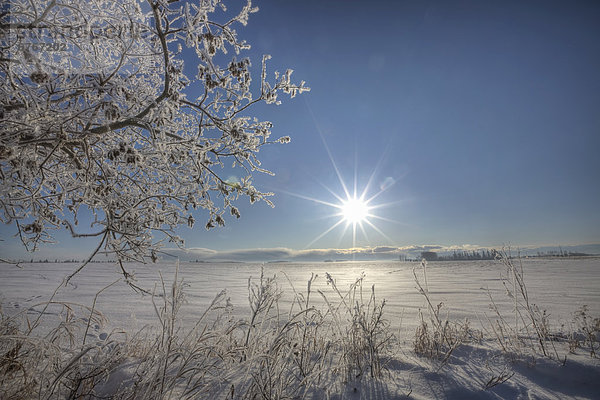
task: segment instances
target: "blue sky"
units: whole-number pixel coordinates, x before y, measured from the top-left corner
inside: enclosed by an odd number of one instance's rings
[[[269,71],[293,68],[295,80],[305,80],[312,90],[294,99],[283,99],[283,105],[257,108],[255,114],[274,123],[273,136],[291,135],[292,143],[262,148],[260,155],[264,167],[277,173],[275,177],[256,175],[256,187],[275,192],[275,208],[240,200],[242,218],[207,232],[202,228],[180,230],[188,247],[201,249],[198,254],[246,249],[286,249],[290,251],[359,247],[458,246],[493,247],[508,243],[518,246],[600,243],[600,75],[600,3],[579,1],[413,1],[255,0],[261,11],[251,16],[247,27],[239,27],[238,34],[254,46],[248,54],[257,70],[263,53],[272,54]],[[332,192],[344,198],[340,177],[352,192],[355,182],[359,193],[371,182],[366,198],[389,186],[370,205],[382,206],[371,211],[370,223],[354,237],[342,224],[315,240],[339,220],[334,208],[307,198],[338,204]],[[60,244],[44,250],[50,256],[68,253],[83,256],[87,243],[60,235]],[[2,245],[6,253],[18,254],[9,240]],[[2,226],[1,236],[7,239],[12,230]],[[228,7],[235,9],[244,3],[231,1]]]

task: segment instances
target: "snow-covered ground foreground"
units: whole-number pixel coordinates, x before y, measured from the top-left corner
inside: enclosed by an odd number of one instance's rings
[[[12,265],[0,264],[0,298],[3,315],[0,349],[0,398],[49,398],[66,398],[78,394],[125,398],[232,398],[463,399],[533,399],[600,398],[599,322],[600,312],[600,259],[528,259],[514,262],[514,272],[500,262],[485,261],[428,263],[425,271],[419,263],[377,262],[244,264],[180,263],[175,281],[176,264],[127,265],[140,286],[155,292],[156,296],[138,294],[122,281],[115,264],[91,263],[66,286],[60,284],[78,265],[62,263]],[[220,292],[210,312],[205,313]]]

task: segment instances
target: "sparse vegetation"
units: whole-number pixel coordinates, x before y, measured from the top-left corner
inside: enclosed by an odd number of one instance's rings
[[[462,322],[451,322],[447,313],[444,318],[441,314],[443,303],[441,302],[434,306],[429,293],[426,270],[427,270],[427,263],[424,259],[421,264],[425,288],[422,284],[417,274],[416,268],[412,269],[416,285],[419,292],[424,298],[426,302],[427,312],[427,318],[419,309],[419,323],[416,329],[414,344],[414,350],[416,354],[421,355],[441,361],[441,365],[447,362],[454,350],[462,343],[466,340],[469,335],[469,322],[466,320]]]
[[[520,256],[515,260],[510,253],[510,249],[504,249],[497,253],[497,258],[506,268],[506,275],[501,278],[506,294],[513,301],[513,314],[514,322],[504,315],[489,292],[491,307],[496,317],[494,321],[490,320],[489,324],[494,336],[506,354],[517,357],[530,356],[531,361],[539,351],[544,357],[553,359],[564,364],[567,356],[560,356],[555,344],[556,336],[551,334],[550,322],[547,312],[531,302],[525,282],[523,268]]]
[[[375,295],[375,286],[371,287],[369,298],[366,302],[363,296],[363,284],[364,274],[351,285],[349,290],[344,294],[339,290],[332,275],[326,274],[327,282],[339,299],[339,303],[331,302],[324,293],[320,292],[328,306],[328,311],[335,323],[333,335],[340,338],[337,348],[341,373],[346,376],[348,381],[357,379],[368,373],[371,378],[380,378],[382,371],[381,356],[389,346],[392,336],[389,330],[389,323],[382,317],[385,304],[385,300],[378,302]]]
[[[585,346],[589,347],[590,357],[597,357],[597,350],[600,349],[600,318],[593,318],[589,313],[588,305],[584,305],[574,313],[574,322],[576,330],[571,332],[569,340],[570,350],[572,352],[581,347]]]
[[[382,382],[392,368],[398,368],[399,355],[433,361],[437,370],[456,362],[470,362],[468,352],[496,343],[493,359],[479,380],[480,390],[491,390],[514,377],[514,357],[532,360],[539,356],[561,361],[559,349],[586,349],[592,358],[597,356],[600,319],[591,317],[586,305],[575,313],[571,334],[562,336],[552,331],[548,316],[530,303],[521,267],[517,267],[513,258],[500,259],[510,274],[502,282],[508,293],[516,297],[514,315],[507,316],[499,306],[493,305],[496,317],[487,330],[478,337],[467,320],[457,321],[437,302],[429,288],[427,264],[413,271],[417,291],[425,301],[425,310],[419,312],[412,346],[404,347],[407,341],[393,334],[385,313],[386,301],[377,297],[374,285],[366,290],[364,274],[342,287],[330,273],[322,277],[311,275],[302,291],[297,289],[289,278],[289,288],[276,276],[267,276],[262,270],[259,277],[248,279],[248,315],[243,318],[234,317],[234,308],[225,291],[219,292],[192,326],[183,323],[181,307],[186,300],[183,282],[176,273],[170,286],[162,279],[152,294],[156,323],[133,334],[117,331],[95,336],[106,320],[96,308],[96,301],[110,285],[98,292],[91,307],[54,300],[38,303],[15,315],[2,314],[0,322],[0,399],[61,399],[65,398],[162,399],[224,398],[231,399],[306,399],[339,398],[340,394],[371,382]],[[318,279],[323,279],[321,289],[313,288]],[[292,295],[291,301],[282,301],[285,292]]]
[[[120,341],[110,337],[94,343],[76,342],[89,328],[88,320],[76,316],[73,305],[59,304],[66,319],[46,335],[28,329],[27,313],[2,318],[0,342],[1,360],[1,397],[8,399],[41,399],[80,398],[102,395],[120,399],[196,398],[200,395],[248,399],[262,398],[266,399],[324,397],[349,381],[381,377],[383,366],[382,359],[390,345],[392,337],[383,316],[385,301],[377,302],[373,286],[367,301],[363,296],[362,276],[344,292],[337,287],[332,276],[326,276],[334,294],[319,292],[325,302],[320,309],[311,302],[311,284],[317,277],[310,277],[305,294],[295,292],[295,299],[287,313],[279,308],[280,291],[276,277],[265,277],[262,272],[258,280],[248,279],[250,315],[246,321],[231,318],[232,306],[224,291],[218,294],[193,327],[186,330],[181,324],[179,312],[185,297],[182,281],[175,279],[169,288],[162,280],[158,291],[152,297],[158,324],[154,329],[146,328],[130,338],[124,337]],[[93,324],[102,324],[102,314],[92,308],[79,307],[93,318]]]

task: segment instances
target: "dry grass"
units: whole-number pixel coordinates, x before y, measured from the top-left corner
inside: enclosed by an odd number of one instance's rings
[[[525,282],[523,267],[520,256],[515,259],[511,256],[510,249],[504,249],[497,253],[497,258],[504,266],[506,270],[506,275],[502,277],[502,283],[506,294],[513,304],[512,316],[506,315],[502,312],[489,292],[491,307],[495,315],[495,320],[488,319],[490,330],[493,336],[506,354],[514,358],[528,358],[532,363],[539,353],[547,358],[555,360],[563,364],[566,362],[566,355],[561,356],[556,346],[558,335],[551,332],[550,322],[546,310],[541,309],[531,301]]]
[[[600,349],[600,318],[593,318],[589,313],[588,305],[584,305],[574,313],[573,323],[575,327],[569,334],[569,348],[570,352],[575,352],[577,349],[586,347],[589,349],[590,357],[598,357],[597,351]]]
[[[96,324],[103,323],[103,317],[99,312],[81,305],[51,301],[32,306],[26,311],[33,312],[55,313],[62,316],[59,322],[47,332],[38,333],[40,326],[40,315],[32,322],[25,312],[9,318],[3,315],[0,324],[0,397],[4,399],[22,399],[37,398],[41,399],[74,398],[80,393],[90,393],[95,385],[118,366],[123,360],[123,348],[128,346],[127,341],[113,340],[109,337],[104,342],[91,345],[77,343],[76,340],[87,325],[87,319],[77,318],[77,310],[86,315]]]
[[[440,367],[444,365],[449,359],[455,349],[468,339],[470,335],[469,321],[467,320],[460,322],[452,322],[447,312],[445,318],[441,312],[444,304],[440,302],[434,307],[429,291],[427,277],[427,264],[424,259],[421,263],[424,284],[419,277],[416,268],[413,268],[413,274],[418,291],[423,297],[426,303],[427,313],[426,317],[420,309],[419,312],[419,323],[415,331],[414,350],[416,354],[440,361],[441,361]]]
[[[133,336],[85,342],[91,324],[103,324],[103,316],[93,308],[63,303],[38,305],[49,319],[56,318],[48,312],[61,315],[65,318],[47,334],[35,331],[41,324],[41,314],[32,325],[25,313],[0,320],[0,399],[48,399],[109,397],[115,399],[189,399],[203,397],[247,399],[325,398],[348,382],[366,377],[377,379],[383,371],[382,358],[389,348],[391,337],[387,322],[383,318],[384,301],[376,301],[374,288],[363,298],[362,276],[345,291],[340,290],[331,276],[326,276],[332,293],[318,292],[322,300],[318,306],[313,303],[311,286],[317,276],[308,280],[306,291],[297,292],[289,310],[280,310],[279,298],[281,291],[276,277],[266,277],[262,272],[258,279],[248,281],[249,318],[240,320],[232,318],[232,307],[225,291],[219,293],[192,328],[184,328],[179,317],[180,308],[185,299],[182,281],[177,278],[168,286],[162,279],[152,296],[157,322],[156,326],[145,328]],[[90,316],[92,320],[77,318],[77,314]]]
[[[52,300],[38,304],[19,314],[7,317],[0,312],[0,399],[74,399],[102,397],[116,399],[179,399],[212,398],[243,399],[326,398],[337,395],[358,381],[382,379],[392,353],[406,353],[392,334],[384,313],[386,302],[376,297],[375,286],[365,287],[362,275],[346,288],[339,288],[333,276],[326,274],[327,290],[313,291],[313,285],[320,278],[313,274],[301,291],[288,280],[293,296],[292,303],[282,310],[280,279],[275,276],[267,276],[261,271],[260,277],[248,279],[248,317],[241,319],[233,318],[233,307],[224,291],[220,291],[193,326],[183,326],[179,310],[185,299],[184,285],[177,275],[169,285],[161,279],[152,296],[157,323],[130,336],[123,332],[114,332],[101,340],[88,334],[92,326],[102,325],[105,321],[103,315],[95,309],[96,300],[105,288],[99,291],[91,307]],[[515,306],[512,314],[504,315],[491,299],[495,314],[494,321],[490,319],[486,337],[479,340],[496,341],[506,354],[519,357],[540,355],[564,362],[555,347],[559,336],[551,332],[547,315],[531,304],[522,271],[511,257],[499,259],[507,268],[508,276],[503,282]],[[417,289],[424,299],[425,310],[420,312],[412,348],[415,355],[435,360],[441,369],[461,344],[473,337],[468,321],[454,322],[441,304],[434,302],[427,283],[427,265],[423,262],[421,271],[413,270]],[[574,315],[575,332],[568,337],[573,351],[584,346],[595,358],[600,334],[600,320],[591,318],[585,306]],[[485,387],[489,389],[510,379],[514,373],[507,368],[493,372]]]
[[[339,290],[332,275],[326,274],[327,283],[333,289],[335,301],[330,300],[323,292],[319,292],[325,300],[328,307],[328,313],[335,322],[333,336],[338,338],[336,345],[339,372],[346,377],[346,381],[352,381],[367,374],[372,378],[380,378],[382,371],[382,356],[391,343],[392,336],[389,330],[389,323],[383,316],[384,312],[385,300],[379,302],[376,298],[374,284],[369,292],[367,301],[363,288],[364,275],[360,277],[352,284],[347,292],[343,293]]]

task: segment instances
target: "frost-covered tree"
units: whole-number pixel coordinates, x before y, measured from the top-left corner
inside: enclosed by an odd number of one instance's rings
[[[67,0],[10,0],[0,15],[2,34],[0,106],[0,220],[15,224],[24,246],[33,251],[40,242],[52,241],[52,230],[68,229],[74,237],[98,237],[98,250],[113,254],[120,260],[155,260],[161,243],[168,241],[183,246],[183,240],[175,234],[179,225],[195,225],[193,209],[205,209],[206,228],[223,225],[227,214],[241,216],[233,201],[244,195],[252,201],[268,201],[269,195],[252,186],[252,174],[258,171],[271,173],[261,168],[257,154],[264,144],[290,141],[285,137],[270,141],[272,124],[249,115],[250,107],[259,102],[278,104],[280,92],[293,96],[309,89],[303,85],[290,81],[291,69],[268,80],[264,55],[260,82],[251,86],[250,60],[242,55],[250,46],[238,37],[235,27],[247,23],[249,15],[257,10],[249,1],[233,16],[219,0],[118,0],[71,1]],[[244,178],[235,182],[222,179],[225,170],[233,168],[243,171]],[[90,227],[77,223],[83,209],[94,217]]]

